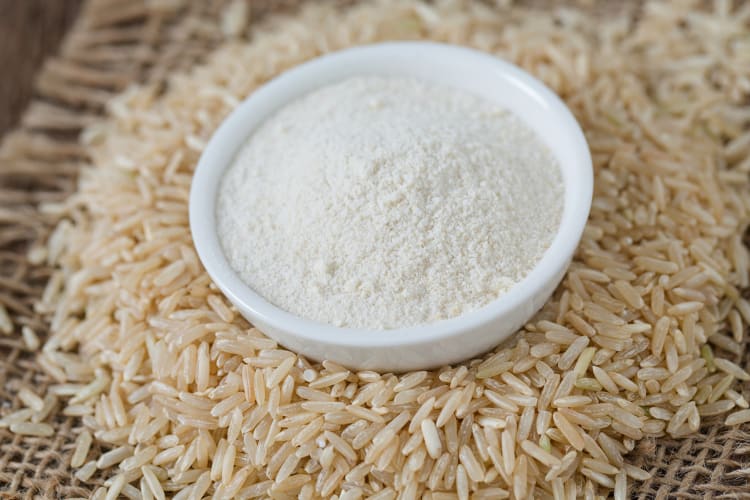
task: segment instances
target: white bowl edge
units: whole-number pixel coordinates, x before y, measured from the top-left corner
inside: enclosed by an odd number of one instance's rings
[[[189,208],[191,233],[200,258],[213,281],[248,320],[279,343],[314,360],[329,359],[353,368],[398,371],[435,367],[456,362],[482,353],[505,340],[527,321],[547,300],[563,277],[580,239],[589,213],[593,189],[593,175],[590,155],[583,132],[568,108],[550,89],[517,67],[487,54],[466,48],[430,42],[391,42],[358,47],[323,56],[289,70],[258,89],[235,109],[214,133],[198,163],[191,188]],[[411,76],[464,89],[499,103],[513,112],[538,133],[560,163],[565,192],[563,213],[558,231],[550,247],[534,269],[506,294],[479,310],[433,324],[383,331],[340,328],[299,318],[269,303],[240,280],[224,256],[215,227],[216,194],[223,172],[255,128],[283,105],[322,86],[353,76],[367,74]]]

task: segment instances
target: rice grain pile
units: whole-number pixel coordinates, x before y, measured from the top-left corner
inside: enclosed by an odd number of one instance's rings
[[[89,129],[84,137],[94,165],[82,174],[78,193],[62,206],[47,207],[66,216],[50,240],[47,258],[61,267],[51,280],[40,308],[49,313],[54,334],[38,359],[58,382],[47,395],[23,393],[30,408],[0,420],[17,433],[48,433],[38,416],[58,397],[67,398],[66,415],[80,415],[89,431],[80,434],[71,466],[83,482],[99,468],[114,473],[95,498],[257,498],[549,498],[626,498],[628,480],[648,477],[622,458],[645,436],[686,436],[698,429],[704,418],[731,412],[726,424],[749,422],[748,402],[733,388],[735,381],[750,378],[743,368],[713,354],[713,347],[739,355],[750,306],[739,291],[748,286],[748,253],[741,240],[750,212],[750,107],[750,40],[747,35],[750,4],[731,13],[730,2],[717,2],[712,12],[698,12],[692,2],[648,3],[635,27],[625,17],[605,22],[573,10],[559,10],[553,15],[457,0],[427,4],[394,0],[365,3],[340,11],[326,4],[310,5],[292,18],[274,19],[255,32],[251,43],[226,45],[190,74],[174,76],[165,94],[157,98],[152,89],[134,88],[110,104],[110,120]],[[460,366],[398,375],[350,371],[333,363],[313,364],[280,347],[244,322],[209,281],[193,250],[188,227],[187,202],[192,170],[208,137],[228,111],[260,84],[285,69],[324,52],[361,43],[408,38],[427,38],[472,46],[514,61],[544,80],[565,99],[585,129],[596,166],[595,197],[589,224],[570,272],[549,303],[508,346]],[[100,457],[89,451],[94,439],[113,447]]]

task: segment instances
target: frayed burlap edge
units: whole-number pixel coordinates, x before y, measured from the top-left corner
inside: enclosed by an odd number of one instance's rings
[[[47,325],[33,309],[51,272],[49,267],[27,257],[29,249],[46,238],[56,219],[37,210],[39,203],[61,201],[75,189],[76,173],[86,159],[77,139],[82,128],[103,116],[108,99],[134,82],[162,85],[172,72],[190,67],[227,38],[221,29],[221,14],[231,0],[198,1],[162,0],[88,0],[57,55],[47,61],[36,82],[36,97],[23,116],[20,127],[5,137],[0,145],[0,302],[8,311],[15,325],[11,335],[0,335],[0,415],[5,415],[24,406],[16,395],[24,385],[43,395],[54,380],[37,364],[35,354],[27,349],[19,332],[24,325],[34,330],[44,341]],[[644,440],[632,453],[629,460],[653,473],[650,480],[634,486],[632,498],[750,498],[750,426],[727,428],[717,421],[705,424],[697,435],[681,440]],[[96,475],[84,484],[75,478],[69,464],[75,437],[81,428],[79,419],[62,415],[62,405],[56,405],[47,421],[56,429],[51,438],[21,437],[0,427],[0,498],[65,498],[90,495],[107,477]],[[251,20],[255,21],[268,12],[293,7],[297,0],[248,0]],[[733,356],[747,368],[749,356]]]

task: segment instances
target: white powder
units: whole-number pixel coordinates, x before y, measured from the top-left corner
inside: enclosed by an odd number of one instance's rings
[[[558,163],[538,137],[514,115],[483,99],[455,89],[407,78],[359,77],[322,88],[281,109],[251,136],[225,174],[216,207],[219,237],[231,266],[250,287],[276,306],[307,319],[347,327],[389,329],[439,321],[479,308],[505,293],[531,270],[552,242],[562,213],[563,188]]]

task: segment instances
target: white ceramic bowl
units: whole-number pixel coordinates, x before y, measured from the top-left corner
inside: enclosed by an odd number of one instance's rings
[[[352,368],[398,371],[428,368],[461,361],[489,350],[514,333],[544,304],[563,277],[581,237],[590,210],[593,182],[591,158],[584,136],[577,122],[562,101],[539,81],[517,67],[487,54],[457,46],[420,42],[397,42],[358,47],[326,55],[289,70],[258,89],[234,110],[214,134],[200,158],[192,184],[189,209],[191,231],[199,256],[211,278],[243,315],[259,329],[286,347],[315,360],[329,359]],[[463,89],[500,104],[513,112],[538,133],[560,163],[565,190],[564,209],[559,230],[550,247],[533,270],[506,294],[481,309],[437,323],[400,329],[381,331],[341,328],[300,318],[269,303],[241,281],[226,259],[216,232],[215,207],[220,179],[238,150],[258,126],[284,105],[320,87],[354,76],[367,74],[409,76]]]

